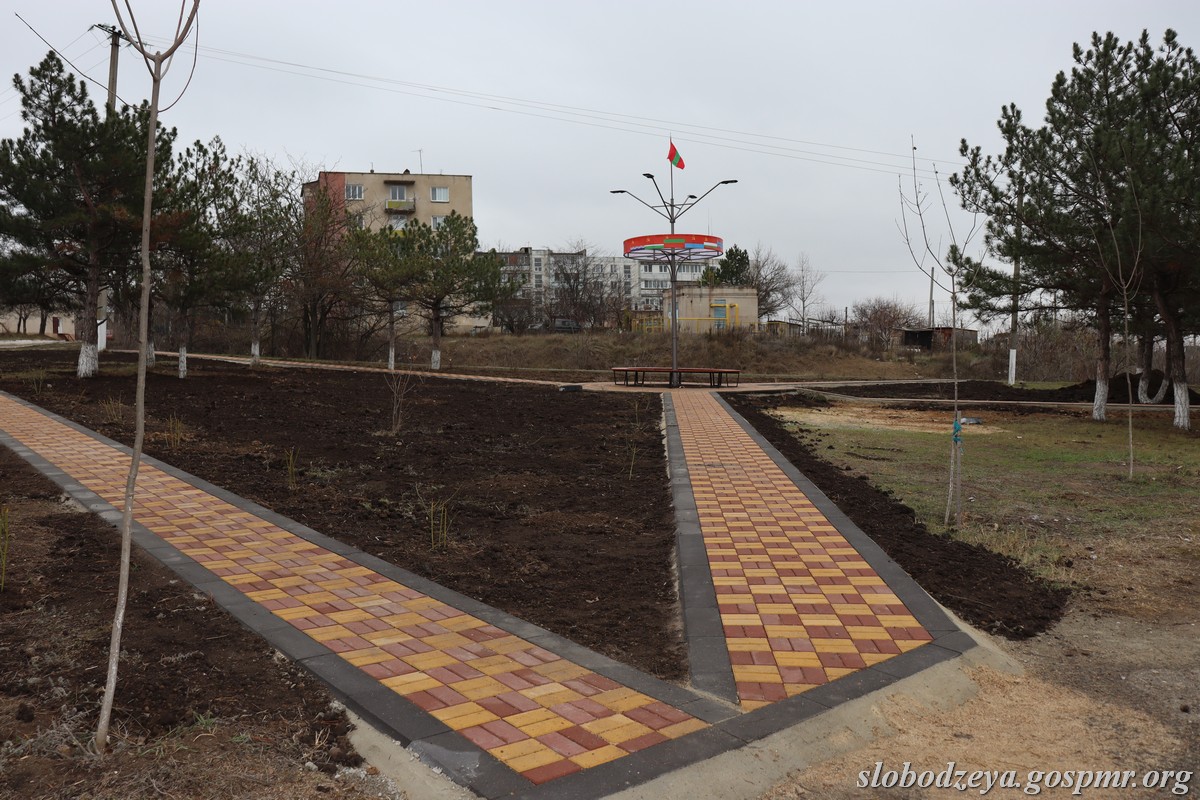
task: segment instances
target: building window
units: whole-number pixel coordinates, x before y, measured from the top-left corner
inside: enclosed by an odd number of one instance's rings
[[[433,216],[431,219],[432,228],[436,230],[442,226],[446,220],[446,216]]]
[[[363,214],[351,214],[349,220],[351,229],[360,230],[365,227],[364,218]]]
[[[406,187],[402,185],[392,185],[390,188],[390,199],[394,201],[402,201],[406,200]]]
[[[435,187],[431,187],[431,202],[449,202],[449,187]]]
[[[404,230],[406,222],[406,220],[402,219],[398,221],[389,222],[387,225],[387,229],[394,232],[399,232]]]
[[[364,188],[362,184],[346,184],[345,191],[345,200],[362,200],[364,197]]]

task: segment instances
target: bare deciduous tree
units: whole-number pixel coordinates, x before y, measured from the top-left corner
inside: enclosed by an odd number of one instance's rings
[[[150,230],[153,206],[153,183],[156,151],[155,147],[159,96],[162,79],[170,67],[174,54],[187,38],[198,14],[199,0],[193,0],[188,14],[186,0],[181,1],[179,20],[173,41],[167,49],[150,54],[143,40],[127,0],[125,4],[130,16],[133,36],[116,2],[112,0],[113,10],[126,37],[143,57],[152,78],[152,89],[149,107],[148,139],[141,249],[142,279],[139,327],[139,352],[137,377],[134,445],[126,483],[121,530],[121,548],[117,600],[111,637],[107,677],[94,744],[98,753],[105,754],[117,679],[121,638],[128,595],[133,504],[145,433],[145,396],[147,361],[148,323],[152,277],[150,253]]]
[[[749,283],[757,290],[759,318],[770,318],[792,305],[795,294],[796,277],[790,270],[786,261],[774,253],[771,248],[757,244],[750,255]]]
[[[896,330],[907,327],[911,327],[920,323],[922,317],[916,306],[911,303],[903,302],[896,298],[879,297],[855,303],[852,307],[851,312],[852,323],[866,336],[869,348],[877,353],[890,349]]]
[[[802,333],[808,335],[808,315],[814,308],[825,300],[819,292],[819,287],[824,281],[827,275],[813,266],[809,257],[806,253],[800,252],[793,275],[793,299],[791,305],[793,309],[799,311],[801,322]]]

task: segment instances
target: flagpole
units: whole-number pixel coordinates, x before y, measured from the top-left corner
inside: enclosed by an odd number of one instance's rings
[[[669,385],[673,388],[680,385],[678,369],[678,297],[677,262],[674,250],[669,250],[669,261],[671,288],[671,300],[672,304],[671,315],[672,357],[672,371],[670,376]],[[676,219],[674,193],[674,173],[677,166],[671,161],[668,168],[670,179],[670,191],[669,212],[670,232],[674,237]],[[671,149],[674,150],[673,137],[669,139]]]

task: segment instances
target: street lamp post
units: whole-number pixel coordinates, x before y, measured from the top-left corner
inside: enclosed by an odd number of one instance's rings
[[[680,386],[680,375],[678,371],[678,306],[677,273],[680,254],[689,252],[705,253],[708,258],[721,252],[689,245],[686,249],[675,246],[658,246],[658,254],[660,263],[661,255],[665,255],[669,270],[671,294],[671,308],[670,312],[672,343],[670,386],[674,388]],[[652,182],[660,199],[660,205],[652,205],[631,192],[624,190],[610,190],[614,194],[624,194],[628,195],[667,220],[670,226],[670,242],[676,239],[676,221],[719,186],[738,183],[735,178],[718,182],[700,196],[689,195],[681,202],[675,202],[672,170],[669,201],[663,194],[653,174],[647,173],[642,174]]]

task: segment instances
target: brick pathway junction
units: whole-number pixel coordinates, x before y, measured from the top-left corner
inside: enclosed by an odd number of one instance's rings
[[[135,506],[135,540],[276,647],[326,681],[352,710],[458,782],[484,797],[595,798],[752,742],[962,653],[973,643],[918,586],[713,392],[690,388],[665,393],[668,452],[677,518],[680,589],[691,674],[688,687],[665,683],[318,533],[154,459],[143,461]],[[0,392],[0,441],[34,464],[95,513],[119,522],[129,450],[90,431]]]

